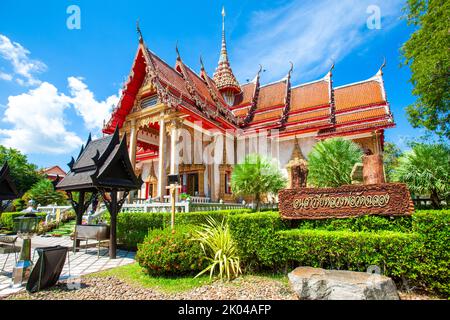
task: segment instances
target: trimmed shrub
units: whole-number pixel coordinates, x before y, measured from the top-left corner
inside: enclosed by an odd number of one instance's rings
[[[366,272],[369,266],[378,266],[383,274],[393,277],[397,280],[403,275],[411,273],[415,258],[414,244],[418,238],[417,234],[400,233],[388,231],[381,231],[377,233],[368,232],[335,231],[313,230],[290,230],[278,232],[276,237],[278,244],[275,248],[279,263],[289,267],[302,266],[308,266],[329,269],[341,269]]]
[[[5,212],[1,214],[0,219],[0,225],[4,228],[8,230],[13,230],[14,226],[13,219],[17,218],[22,216],[26,214],[22,212]],[[46,214],[47,213],[39,213],[35,214],[43,219],[41,220],[45,220]]]
[[[450,210],[428,210],[426,211],[418,211],[413,216],[413,229],[420,237],[416,245],[416,249],[419,256],[418,262],[415,266],[415,271],[416,283],[425,289],[440,293],[450,298]]]
[[[337,219],[309,220],[296,220],[292,221],[292,225],[300,229],[318,229],[331,231],[346,230],[348,231],[363,232],[394,231],[395,232],[411,232],[412,228],[412,219],[410,216],[404,217],[390,217],[366,215],[360,217]]]
[[[275,232],[288,226],[287,222],[282,221],[278,212],[262,212],[264,213],[241,214],[230,216],[228,220],[232,235],[238,244],[238,250],[239,256],[245,264],[247,269],[260,269],[261,267],[272,266],[276,264],[278,257],[274,256],[275,250],[274,246],[278,245],[275,239]]]
[[[139,265],[145,269],[148,274],[160,276],[174,276],[197,273],[206,267],[206,260],[203,252],[198,242],[191,240],[192,236],[192,228],[185,226],[181,227],[179,226],[174,234],[170,229],[161,230],[157,229],[149,231],[143,243],[138,245],[138,250],[135,258]]]
[[[149,230],[159,229],[163,229],[170,226],[171,213],[120,213],[117,218],[117,236],[119,241],[128,248],[133,249],[137,248],[137,244],[143,241]],[[223,210],[198,212],[180,213],[176,213],[175,220],[176,225],[200,225],[207,222],[207,217],[211,217],[218,221],[227,220],[227,216],[252,211],[248,209],[237,209],[233,210]]]

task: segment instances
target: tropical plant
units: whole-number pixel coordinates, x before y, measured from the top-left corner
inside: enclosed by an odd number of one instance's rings
[[[449,79],[450,61],[449,49],[450,43],[449,25],[450,15],[450,0],[407,0],[406,17],[408,24],[413,26],[414,30],[410,38],[403,46],[402,51],[404,59],[403,64],[409,66],[411,70],[411,82],[413,86],[413,94],[417,96],[417,100],[406,109],[409,120],[414,127],[423,127],[445,137],[450,138],[450,83]]]
[[[286,181],[278,167],[273,164],[268,160],[257,154],[252,154],[245,157],[244,162],[235,166],[231,178],[231,184],[232,192],[237,196],[253,196],[256,203],[256,210],[259,211],[260,207],[261,199],[264,194],[276,194],[278,191],[286,186]]]
[[[349,140],[345,140],[342,138],[334,138],[322,141],[321,141],[314,146],[308,157],[308,166],[309,170],[308,177],[308,184],[318,187],[338,187],[347,184],[351,184],[351,172],[355,164],[361,161],[362,156],[362,152],[359,146],[355,143]]]
[[[61,205],[65,204],[67,201],[66,197],[64,193],[59,191],[55,191],[55,190],[51,181],[47,179],[42,179],[33,185],[29,191],[23,197],[25,201],[33,200],[37,203],[43,206],[56,203],[56,204]]]
[[[385,142],[384,147],[383,156],[384,168],[386,177],[388,182],[389,182],[393,181],[393,177],[395,170],[398,165],[398,160],[402,154],[402,152],[399,147],[395,144],[390,142]]]
[[[210,264],[195,277],[197,277],[209,271],[211,279],[215,273],[222,281],[225,279],[229,281],[234,278],[239,276],[242,272],[240,266],[240,259],[237,253],[237,247],[231,235],[228,224],[223,221],[220,223],[208,216],[206,224],[201,225],[200,229],[194,231],[194,235],[192,240],[200,242],[201,247],[206,257]]]
[[[450,150],[449,146],[441,143],[428,144],[422,143],[414,143],[410,151],[406,152],[399,160],[399,165],[395,173],[395,180],[406,183],[413,194],[420,195],[430,195],[433,207],[438,208],[442,200],[448,200],[450,195]]]

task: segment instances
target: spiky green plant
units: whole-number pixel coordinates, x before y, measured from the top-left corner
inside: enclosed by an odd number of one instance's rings
[[[240,266],[240,259],[237,253],[237,247],[231,235],[228,224],[223,221],[219,223],[211,217],[207,217],[207,223],[201,225],[199,229],[195,231],[192,240],[199,242],[204,253],[210,264],[195,277],[197,277],[209,271],[211,279],[216,274],[219,279],[229,281],[234,278],[239,276],[242,272]]]
[[[250,154],[245,158],[243,163],[238,164],[234,167],[231,179],[231,185],[233,193],[238,196],[253,196],[256,203],[256,210],[259,211],[260,207],[261,199],[264,194],[277,194],[279,190],[280,190],[286,186],[286,180],[279,169],[268,160],[257,154]]]
[[[411,150],[404,153],[399,159],[399,164],[394,174],[394,179],[407,184],[411,192],[417,195],[430,195],[433,207],[438,208],[443,200],[448,200],[450,196],[450,146],[443,144],[433,144],[417,143],[413,145]]]
[[[355,164],[361,161],[362,156],[362,152],[359,146],[355,143],[349,140],[345,140],[341,138],[334,138],[318,142],[309,154],[308,165],[309,170],[308,179],[308,184],[318,187],[338,187],[347,184],[351,184],[351,172]]]

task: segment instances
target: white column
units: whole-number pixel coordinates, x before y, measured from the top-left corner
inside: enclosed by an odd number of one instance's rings
[[[137,139],[137,135],[136,120],[132,118],[131,123],[130,142],[129,147],[129,151],[130,159],[133,169],[135,169],[136,161],[136,155]]]
[[[165,165],[165,154],[166,134],[164,114],[163,111],[160,115],[159,126],[160,126],[159,135],[159,144],[158,159],[159,163],[158,168],[158,196],[163,203],[166,189],[165,182],[166,178]]]

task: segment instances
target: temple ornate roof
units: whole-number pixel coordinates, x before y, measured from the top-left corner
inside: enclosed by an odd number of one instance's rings
[[[6,200],[11,200],[15,199],[19,196],[15,185],[10,174],[10,170],[8,164],[9,163],[4,163],[0,168],[0,207],[1,205],[1,201]]]
[[[361,133],[388,128],[395,126],[384,88],[382,66],[376,75],[366,80],[338,87],[333,86],[333,66],[322,78],[312,82],[297,84],[291,84],[293,65],[283,79],[267,84],[260,84],[261,66],[253,81],[239,85],[229,65],[225,39],[225,31],[223,26],[222,35],[222,47],[218,68],[212,78],[206,73],[202,60],[199,74],[184,63],[177,48],[177,57],[174,67],[168,64],[146,46],[144,40],[140,38],[138,49],[129,77],[123,88],[122,96],[109,121],[105,124],[104,132],[111,134],[117,126],[122,127],[126,117],[131,111],[136,101],[138,93],[144,82],[151,83],[159,102],[188,114],[188,120],[193,121],[201,120],[206,124],[205,128],[231,129],[240,127],[244,130],[279,129],[282,136],[294,135],[316,131],[319,139],[331,136]]]
[[[136,176],[132,167],[128,154],[126,142],[126,135],[120,140],[118,127],[113,134],[93,141],[90,136],[85,147],[82,147],[79,155],[76,161],[73,157],[69,164],[70,172],[57,184],[56,189],[70,191],[92,191],[99,188],[107,189],[128,190],[132,190],[139,189],[142,184],[142,180]]]

